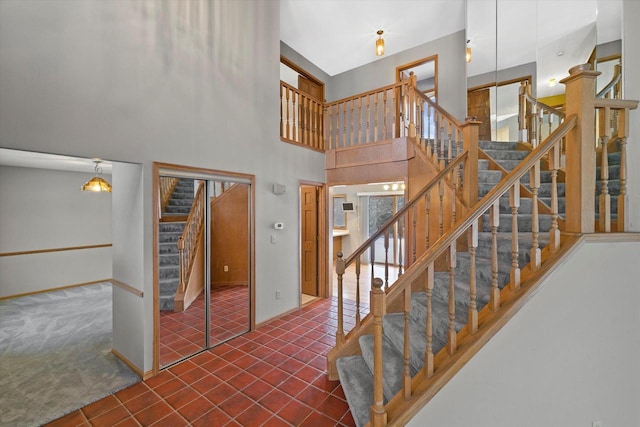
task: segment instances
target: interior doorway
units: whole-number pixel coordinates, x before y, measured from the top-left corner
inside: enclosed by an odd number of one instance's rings
[[[154,186],[159,190],[154,192],[154,252],[155,256],[154,277],[154,371],[170,366],[193,355],[251,330],[255,327],[253,239],[254,221],[254,177],[249,175],[155,163],[154,168]]]
[[[327,251],[326,222],[326,199],[323,185],[312,183],[301,183],[300,188],[300,260],[301,282],[301,304],[307,303],[318,297],[324,297],[328,295],[326,279]]]

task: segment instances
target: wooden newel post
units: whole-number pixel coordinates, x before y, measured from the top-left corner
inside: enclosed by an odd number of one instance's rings
[[[468,151],[468,156],[463,168],[463,198],[468,208],[472,208],[476,203],[478,199],[478,149],[479,127],[482,122],[467,119],[462,126],[463,134],[463,151]]]
[[[373,427],[386,426],[387,422],[387,414],[384,406],[383,383],[382,335],[383,333],[382,318],[386,309],[386,295],[382,288],[383,284],[383,280],[379,278],[374,278],[372,282],[372,289],[370,294],[371,304],[371,311],[373,315],[374,355],[374,379],[373,402],[370,411],[370,422]]]
[[[416,103],[417,97],[415,93],[417,86],[417,79],[416,75],[412,72],[410,72],[408,87],[409,101],[408,110],[409,118],[409,122],[408,137],[416,137],[416,110],[417,106]]]
[[[570,117],[575,114],[577,118],[577,127],[566,135],[566,167],[565,188],[566,212],[565,231],[569,233],[593,233],[595,228],[595,198],[596,164],[595,135],[593,124],[595,120],[595,81],[600,72],[592,71],[590,64],[582,64],[569,69],[570,76],[560,81],[566,85],[566,117]]]
[[[343,258],[343,254],[340,250],[337,254],[336,266],[335,266],[338,277],[338,308],[338,322],[336,334],[336,347],[340,347],[344,344],[345,340],[343,322],[343,276],[345,272],[345,262]]]

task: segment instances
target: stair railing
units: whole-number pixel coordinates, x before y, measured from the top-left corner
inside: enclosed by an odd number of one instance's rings
[[[619,63],[614,66],[614,74],[611,80],[604,88],[600,90],[596,96],[597,98],[616,99],[622,99],[622,71],[621,64]]]
[[[173,191],[179,180],[178,178],[162,176],[161,175],[159,179],[160,185],[160,199],[161,203],[160,208],[160,217],[164,211]]]
[[[280,130],[281,140],[303,146],[318,151],[325,152],[324,125],[324,103],[313,98],[296,88],[282,81],[280,83]]]
[[[179,238],[177,243],[179,255],[179,275],[180,281],[178,293],[185,293],[191,273],[199,241],[204,226],[205,208],[205,183],[201,181],[198,187],[182,236]]]
[[[527,80],[521,82],[519,90],[519,112],[518,116],[520,141],[529,144],[534,148],[555,129],[561,124],[565,117],[565,113],[555,108],[549,106],[539,101],[531,95],[531,86]]]

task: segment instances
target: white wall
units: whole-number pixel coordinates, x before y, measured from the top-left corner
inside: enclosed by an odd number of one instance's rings
[[[6,166],[0,166],[0,253],[54,249],[112,243],[111,234],[111,194],[83,192],[79,188],[95,174]],[[112,251],[111,247],[0,257],[0,297],[40,291],[53,288],[109,279],[111,274]],[[104,175],[105,179],[111,180],[110,176]]]
[[[568,261],[545,280],[540,290],[524,307],[407,425],[414,426],[433,426],[524,427],[555,426],[590,427],[593,421],[602,421],[602,427],[640,426],[640,334],[640,312],[637,305],[640,300],[640,287],[637,279],[640,275],[640,241],[632,243],[585,243]]]
[[[143,276],[128,284],[144,291],[143,317],[132,319],[143,332],[143,339],[125,343],[114,337],[114,341],[128,348],[116,348],[123,354],[137,354],[144,348],[144,364],[138,368],[149,370],[152,364],[153,319],[150,307],[153,301],[152,198],[151,166],[153,161],[252,174],[256,176],[256,322],[260,322],[299,306],[299,240],[298,223],[299,198],[295,190],[300,180],[324,182],[324,155],[279,141],[279,3],[270,1],[220,0],[205,2],[184,0],[152,1],[55,0],[26,2],[18,0],[0,1],[0,146],[5,147],[137,163],[142,165],[143,246]],[[268,241],[275,221],[282,221],[286,225],[274,246]],[[274,196],[269,189],[276,181],[291,189],[284,196]],[[275,300],[275,289],[281,289],[282,299]],[[198,8],[198,13],[185,13],[187,7]],[[137,312],[135,304],[123,310]],[[114,297],[114,312],[121,302]],[[119,268],[119,260],[114,265],[114,275]],[[198,21],[186,20],[197,15]]]

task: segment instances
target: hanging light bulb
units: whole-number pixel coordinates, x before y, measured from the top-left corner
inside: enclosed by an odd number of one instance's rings
[[[470,40],[467,40],[466,55],[466,62],[469,63],[471,62],[472,58],[472,51],[470,47],[469,46]]]
[[[98,167],[101,162],[100,160],[94,160],[95,166],[95,171],[96,175],[90,180],[84,184],[81,188],[82,191],[101,192],[112,192],[112,186],[105,180],[100,176],[102,169]]]
[[[376,56],[380,56],[384,55],[384,50],[385,48],[384,43],[384,39],[382,38],[383,30],[378,30],[377,33],[379,37],[376,41]]]

